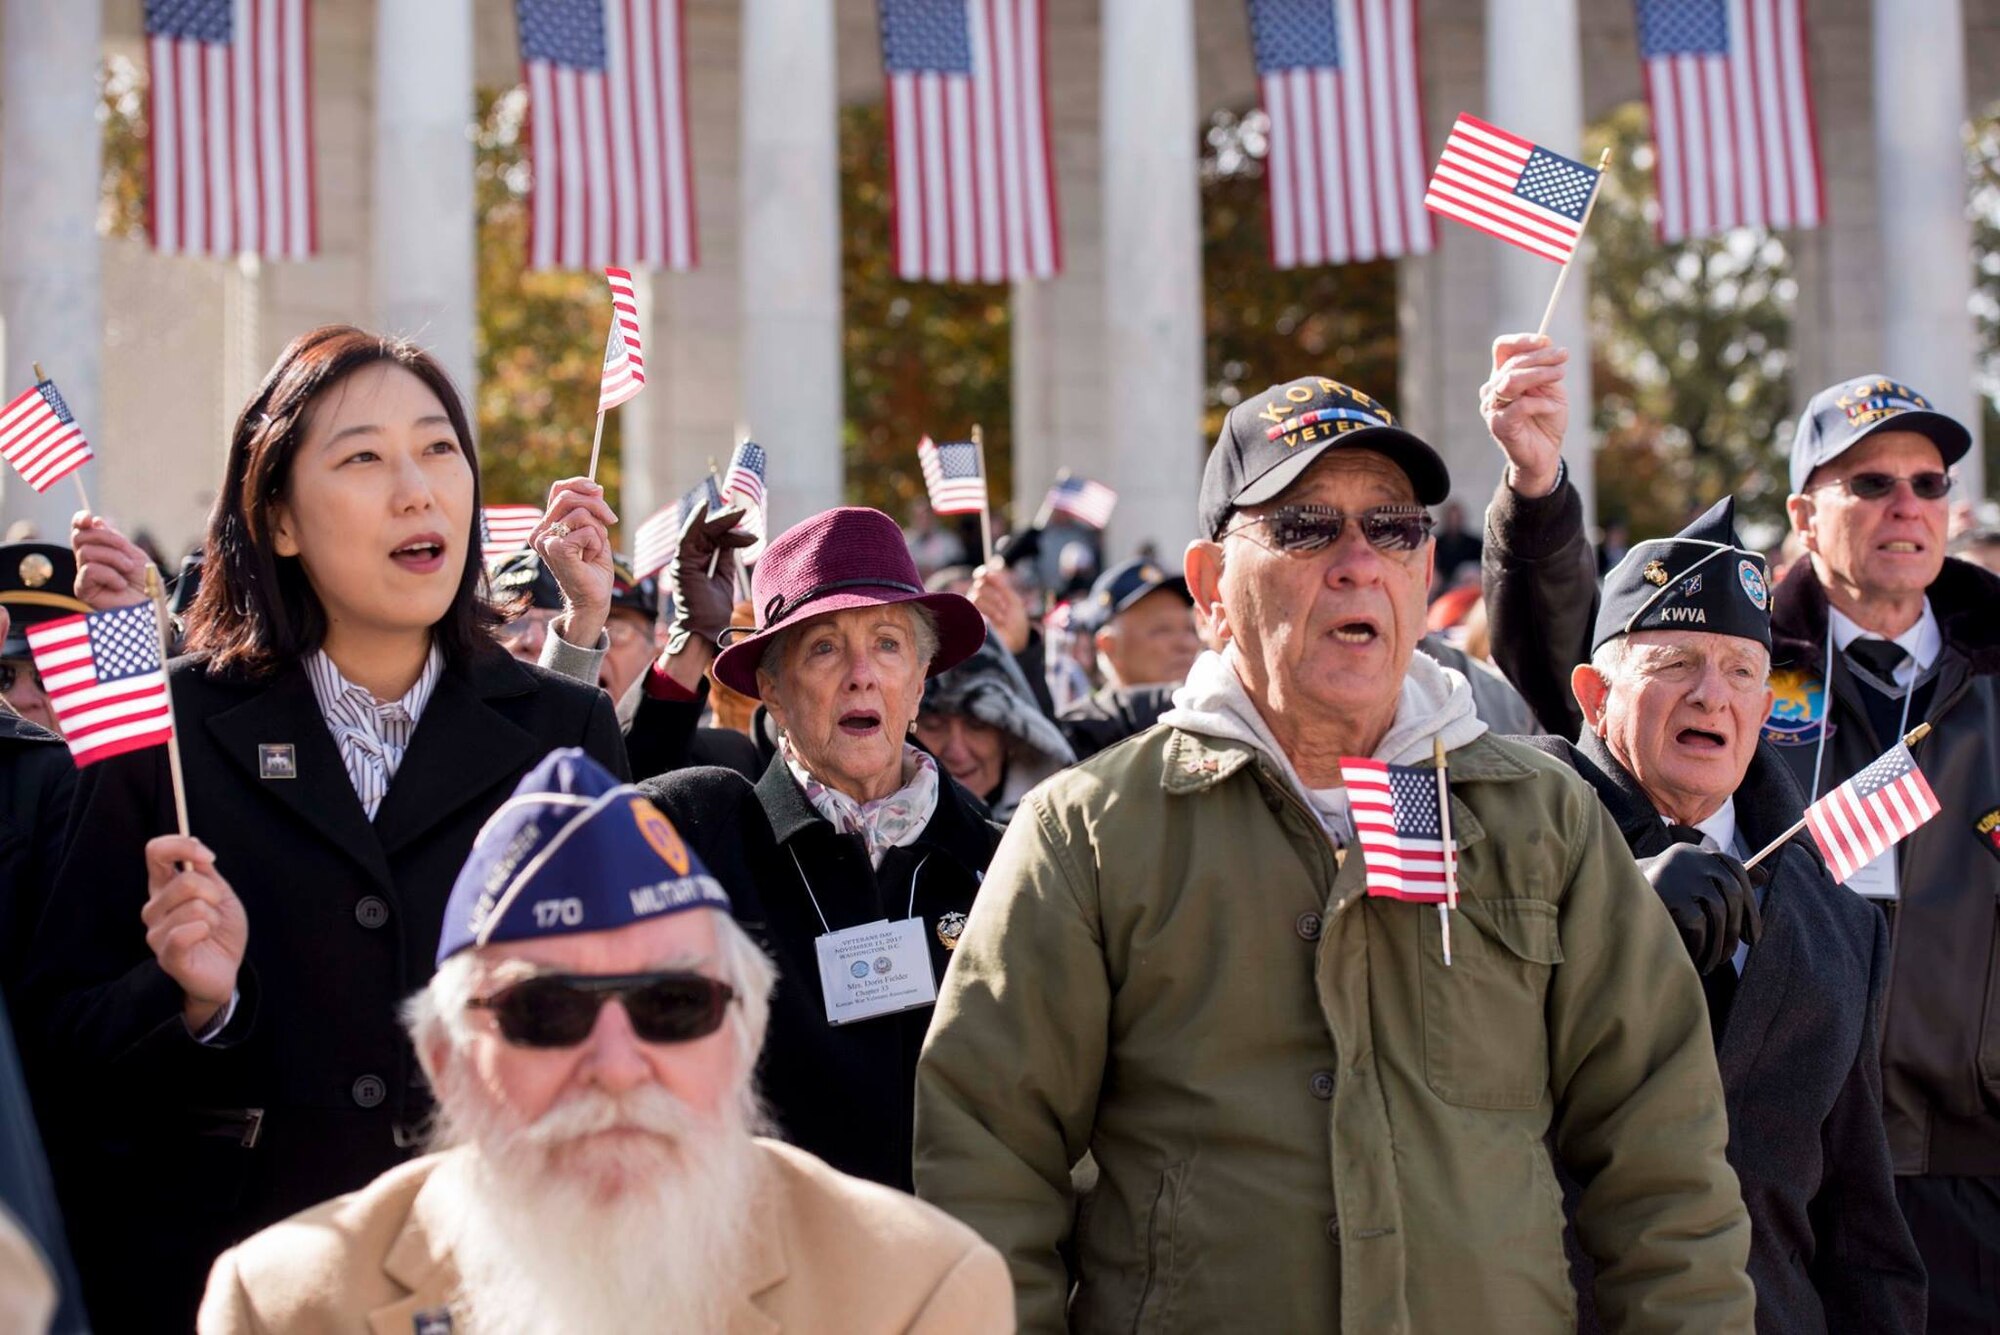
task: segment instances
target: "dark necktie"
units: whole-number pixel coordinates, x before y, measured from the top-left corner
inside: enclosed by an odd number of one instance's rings
[[[1875,637],[1862,637],[1851,642],[1846,651],[1850,659],[1866,669],[1883,683],[1892,687],[1896,685],[1895,671],[1911,656],[1902,646],[1891,641]]]
[[[1710,973],[1700,977],[1708,1007],[1713,1042],[1718,1052],[1739,980],[1733,960],[1724,960]],[[1667,833],[1673,842],[1702,847],[1706,837],[1700,829],[1670,822]]]

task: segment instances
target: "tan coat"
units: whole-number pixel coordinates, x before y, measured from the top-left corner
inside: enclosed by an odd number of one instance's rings
[[[913,1198],[839,1173],[803,1151],[760,1139],[765,1161],[748,1282],[725,1327],[729,1335],[920,1333],[924,1335],[984,1335],[1014,1330],[1011,1282],[1000,1255],[965,1226]],[[197,1323],[200,1335],[359,1333],[421,1335],[446,1326],[419,1319],[447,1310],[458,1277],[439,1231],[447,1201],[431,1175],[444,1156],[433,1155],[394,1169],[367,1186],[267,1229],[220,1256],[212,1271]]]

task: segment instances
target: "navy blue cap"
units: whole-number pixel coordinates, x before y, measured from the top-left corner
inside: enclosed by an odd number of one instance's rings
[[[1930,401],[1910,386],[1879,375],[1867,375],[1823,389],[1814,396],[1798,421],[1791,452],[1789,478],[1792,493],[1803,493],[1813,470],[1840,455],[1870,434],[1882,430],[1903,430],[1923,434],[1936,444],[1947,469],[1960,460],[1970,448],[1971,434],[1958,420],[1935,410]]]
[[[1101,626],[1148,595],[1160,589],[1169,589],[1191,605],[1193,601],[1184,577],[1177,573],[1170,573],[1155,560],[1134,559],[1110,568],[1098,577],[1090,591],[1089,610],[1093,625]]]
[[[1592,641],[1592,651],[1609,640],[1641,630],[1687,630],[1737,636],[1771,647],[1768,572],[1763,555],[1744,546],[1734,527],[1733,498],[1726,496],[1676,536],[1636,543],[1605,578]]]
[[[436,958],[439,964],[464,949],[497,943],[612,929],[694,908],[730,909],[730,899],[667,819],[636,787],[622,783],[579,748],[555,750],[523,778],[515,791],[482,828],[449,896]]]
[[[3,655],[7,657],[29,658],[30,652],[25,633],[30,627],[90,611],[87,605],[73,596],[78,567],[69,547],[51,543],[28,541],[0,546],[0,605],[10,613],[10,625]]]

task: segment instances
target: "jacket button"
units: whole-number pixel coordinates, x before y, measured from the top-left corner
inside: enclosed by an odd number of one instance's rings
[[[362,1075],[354,1081],[351,1090],[351,1095],[355,1104],[364,1109],[374,1108],[384,1101],[387,1091],[384,1083],[379,1077],[372,1075]]]
[[[359,900],[354,911],[355,919],[363,928],[372,930],[381,928],[387,921],[390,915],[389,906],[385,900],[377,896],[369,895]]]
[[[1323,918],[1318,912],[1308,912],[1300,914],[1296,921],[1295,928],[1298,935],[1306,941],[1316,941],[1320,937],[1323,927]]]
[[[1340,1240],[1340,1225],[1337,1217],[1330,1217],[1326,1224],[1325,1232],[1329,1241],[1337,1244]]]
[[[1327,1071],[1317,1071],[1310,1077],[1309,1086],[1313,1096],[1321,1100],[1331,1100],[1335,1091],[1335,1079],[1332,1073]]]

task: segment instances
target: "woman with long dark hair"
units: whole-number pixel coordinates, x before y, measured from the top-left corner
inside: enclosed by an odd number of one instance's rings
[[[192,837],[179,837],[164,747],[112,758],[82,771],[68,852],[38,938],[29,991],[41,1039],[60,1189],[98,1328],[188,1330],[210,1261],[225,1246],[309,1204],[362,1185],[409,1153],[430,1103],[397,1021],[397,1004],[428,979],[447,894],[479,828],[529,768],[554,747],[579,746],[622,775],[625,751],[608,697],[512,660],[492,639],[501,615],[481,598],[478,464],[464,406],[437,362],[411,345],[343,325],[305,333],[284,351],[238,419],[206,538],[202,586],[185,628],[189,653],[170,667]],[[586,484],[559,486],[535,542],[572,581],[609,580],[602,492]],[[136,552],[100,519],[79,517],[79,595],[100,608],[135,598]]]

